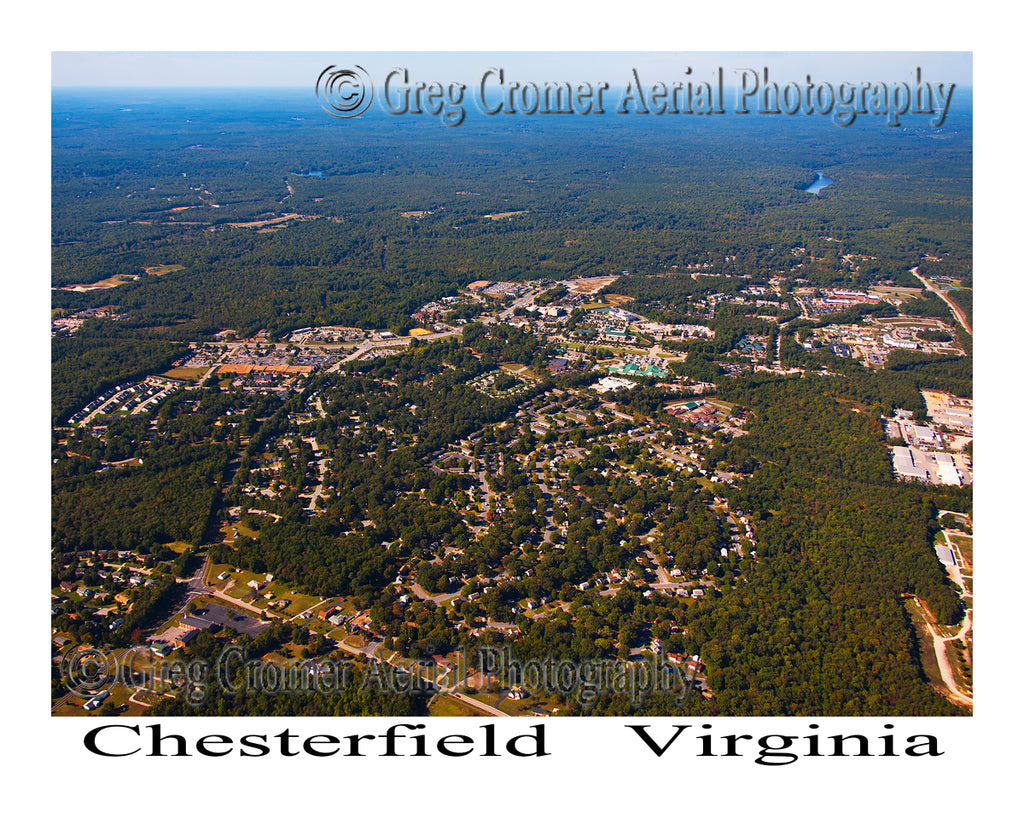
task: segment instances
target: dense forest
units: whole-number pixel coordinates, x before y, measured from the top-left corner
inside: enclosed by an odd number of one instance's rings
[[[99,293],[54,292],[54,306],[80,309],[113,299],[148,327],[190,319],[192,331],[221,326],[282,330],[318,323],[347,323],[361,305],[374,305],[360,324],[384,327],[409,306],[477,278],[563,277],[632,271],[667,272],[694,264],[722,274],[761,274],[802,264],[791,249],[804,246],[824,280],[838,266],[840,241],[847,253],[864,254],[854,280],[899,276],[930,253],[943,255],[945,270],[970,270],[970,143],[959,130],[935,137],[912,128],[895,140],[884,128],[836,129],[823,122],[794,120],[694,122],[684,131],[659,122],[636,124],[634,120],[505,124],[499,121],[443,131],[406,123],[397,141],[393,121],[370,117],[338,131],[315,119],[295,121],[304,101],[284,96],[250,122],[246,135],[221,133],[236,111],[214,109],[186,128],[173,120],[189,102],[171,95],[162,111],[136,117],[112,117],[100,100],[71,96],[56,99],[53,174],[54,217],[53,286],[87,283],[121,273],[143,276],[138,281]],[[824,165],[838,182],[817,197],[793,188],[793,181]],[[144,277],[145,268],[161,264],[183,265],[184,271]],[[291,214],[296,218],[263,228],[257,223]]]
[[[112,305],[128,317],[105,331],[104,354],[83,341],[54,343],[53,418],[74,410],[91,385],[115,383],[172,354],[167,342],[200,338],[229,327],[245,337],[265,328],[273,339],[299,327],[326,324],[407,330],[413,309],[477,278],[560,278],[631,271],[641,275],[618,290],[660,304],[672,316],[686,316],[684,296],[711,285],[675,275],[690,266],[706,272],[757,277],[790,270],[818,284],[860,284],[877,278],[898,281],[926,254],[942,254],[944,270],[970,273],[970,133],[951,129],[940,137],[910,128],[897,139],[884,128],[837,129],[823,122],[794,120],[694,123],[687,129],[620,121],[499,124],[444,130],[408,123],[397,141],[392,120],[369,117],[339,131],[308,115],[308,101],[288,95],[263,100],[259,116],[246,113],[246,130],[224,132],[243,113],[236,100],[194,99],[171,91],[143,115],[117,111],[116,97],[84,92],[54,97],[52,285],[57,288],[123,276],[138,277],[109,290],[53,290],[53,308],[65,312]],[[814,197],[792,187],[811,168],[827,166],[836,184]],[[855,271],[840,264],[841,252],[863,255]],[[198,104],[205,116],[180,122]],[[176,268],[148,276],[160,264]]]

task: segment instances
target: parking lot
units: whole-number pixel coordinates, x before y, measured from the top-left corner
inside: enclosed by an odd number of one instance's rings
[[[204,609],[196,612],[195,615],[211,622],[216,623],[224,627],[230,627],[241,634],[246,634],[253,638],[270,625],[248,615],[240,613],[216,604],[210,604]]]

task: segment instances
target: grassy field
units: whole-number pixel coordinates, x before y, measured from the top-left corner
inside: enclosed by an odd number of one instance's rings
[[[207,368],[201,367],[176,367],[162,374],[162,377],[169,378],[194,383],[200,379],[207,370]]]
[[[258,538],[258,532],[251,528],[240,522],[236,521],[237,522],[227,523],[221,527],[221,531],[224,536],[224,540],[229,543],[234,539],[233,535],[237,532],[238,535],[250,538],[254,540]]]
[[[468,703],[461,701],[442,695],[438,695],[431,703],[428,709],[429,716],[467,716],[474,717],[486,715],[486,712],[481,711],[471,707]]]
[[[145,714],[148,706],[155,704],[164,697],[163,691],[167,688],[151,677],[148,682],[144,682],[145,690],[140,690],[117,683],[110,690],[110,696],[103,704],[111,703],[124,716],[141,716]],[[65,704],[52,711],[53,716],[87,716],[91,713],[84,710],[83,706],[91,697],[74,695]],[[166,667],[163,661],[147,656],[148,652],[141,652],[132,659],[132,670],[149,675],[157,668]]]
[[[553,698],[533,694],[521,700],[513,700],[505,697],[495,706],[501,711],[511,716],[536,716],[534,709],[539,708],[550,713],[559,709]]]
[[[318,605],[322,602],[319,597],[298,592],[291,584],[279,581],[273,581],[259,592],[260,598],[245,601],[260,608],[266,607],[269,602],[275,604],[270,608],[285,617],[292,617]],[[251,581],[265,582],[267,573],[256,573],[243,570],[238,571],[236,567],[226,564],[214,564],[210,566],[207,583],[215,588],[224,591],[230,598],[243,599],[254,591],[248,584]],[[228,571],[229,577],[224,580],[218,580],[218,575]],[[269,592],[274,595],[273,601],[267,601],[265,595]],[[287,607],[280,607],[278,602],[282,600],[288,601]],[[235,585],[226,588],[233,580]]]
[[[360,635],[343,635],[334,637],[344,645],[356,649],[362,649],[366,647],[367,641]],[[347,630],[343,628],[338,630],[347,633]]]
[[[972,676],[972,664],[967,660],[963,645],[960,641],[954,641],[947,644],[946,648],[948,660],[953,670],[953,675],[958,687],[966,693],[971,692],[973,687]]]
[[[205,580],[208,585],[221,590],[234,578],[234,568],[229,564],[225,564],[211,563]],[[232,576],[225,580],[217,580],[217,576],[226,571]]]
[[[146,707],[155,704],[165,697],[164,695],[153,691],[144,691],[142,692],[135,692],[133,698],[135,702],[129,703],[129,708],[126,714],[130,716],[143,715],[146,711]]]
[[[245,597],[254,591],[253,588],[247,585],[250,581],[255,580],[261,582],[265,581],[265,573],[259,574],[243,570],[241,571],[231,571],[229,581],[234,580],[234,585],[230,588],[225,590],[228,596],[238,599]]]
[[[288,606],[284,608],[278,609],[279,613],[286,617],[291,617],[299,614],[319,604],[321,599],[315,596],[299,593],[291,594],[291,589],[282,586],[282,590],[279,595],[279,599],[285,599],[290,601]],[[271,589],[276,588],[273,583]]]
[[[949,534],[949,539],[960,550],[965,562],[967,571],[971,572],[973,565],[973,538],[969,536]]]
[[[496,707],[501,711],[511,716],[527,716],[532,714],[532,708],[538,704],[536,697],[530,697],[520,700],[512,700],[505,696]]]
[[[945,690],[934,649],[933,639],[921,609],[912,598],[904,598],[902,602],[912,621],[919,649],[919,657],[926,677],[930,683],[940,689]]]

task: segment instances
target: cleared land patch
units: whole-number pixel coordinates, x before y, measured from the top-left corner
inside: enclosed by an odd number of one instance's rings
[[[510,218],[516,215],[525,214],[529,212],[528,210],[521,210],[519,211],[512,211],[488,214],[484,214],[483,218],[495,220]]]
[[[127,283],[139,280],[141,276],[130,274],[118,274],[93,283],[68,285],[58,288],[62,290],[80,293],[108,289]],[[182,265],[158,265],[144,269],[147,274],[158,276],[184,269]]]
[[[185,269],[183,265],[170,265],[163,264],[143,268],[148,275],[154,275],[158,276],[173,272],[176,272]]]
[[[177,367],[163,373],[161,377],[191,382],[198,381],[206,371],[206,368],[200,367]]]
[[[593,294],[615,282],[620,276],[606,276],[604,277],[594,277],[573,279],[562,283],[572,292],[584,294]]]
[[[231,227],[245,228],[254,227],[263,227],[271,225],[279,225],[295,219],[301,220],[311,218],[297,213],[289,213],[281,216],[247,222],[238,222],[226,223]]]

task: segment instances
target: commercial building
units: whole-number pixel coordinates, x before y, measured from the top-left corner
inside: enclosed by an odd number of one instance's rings
[[[898,446],[893,448],[893,462],[896,473],[901,477],[925,480],[928,478],[928,471],[921,466],[915,464],[913,454],[911,449],[907,447]]]
[[[594,389],[600,393],[612,391],[623,388],[631,389],[636,387],[636,382],[620,377],[609,376],[600,380],[594,385]]]

